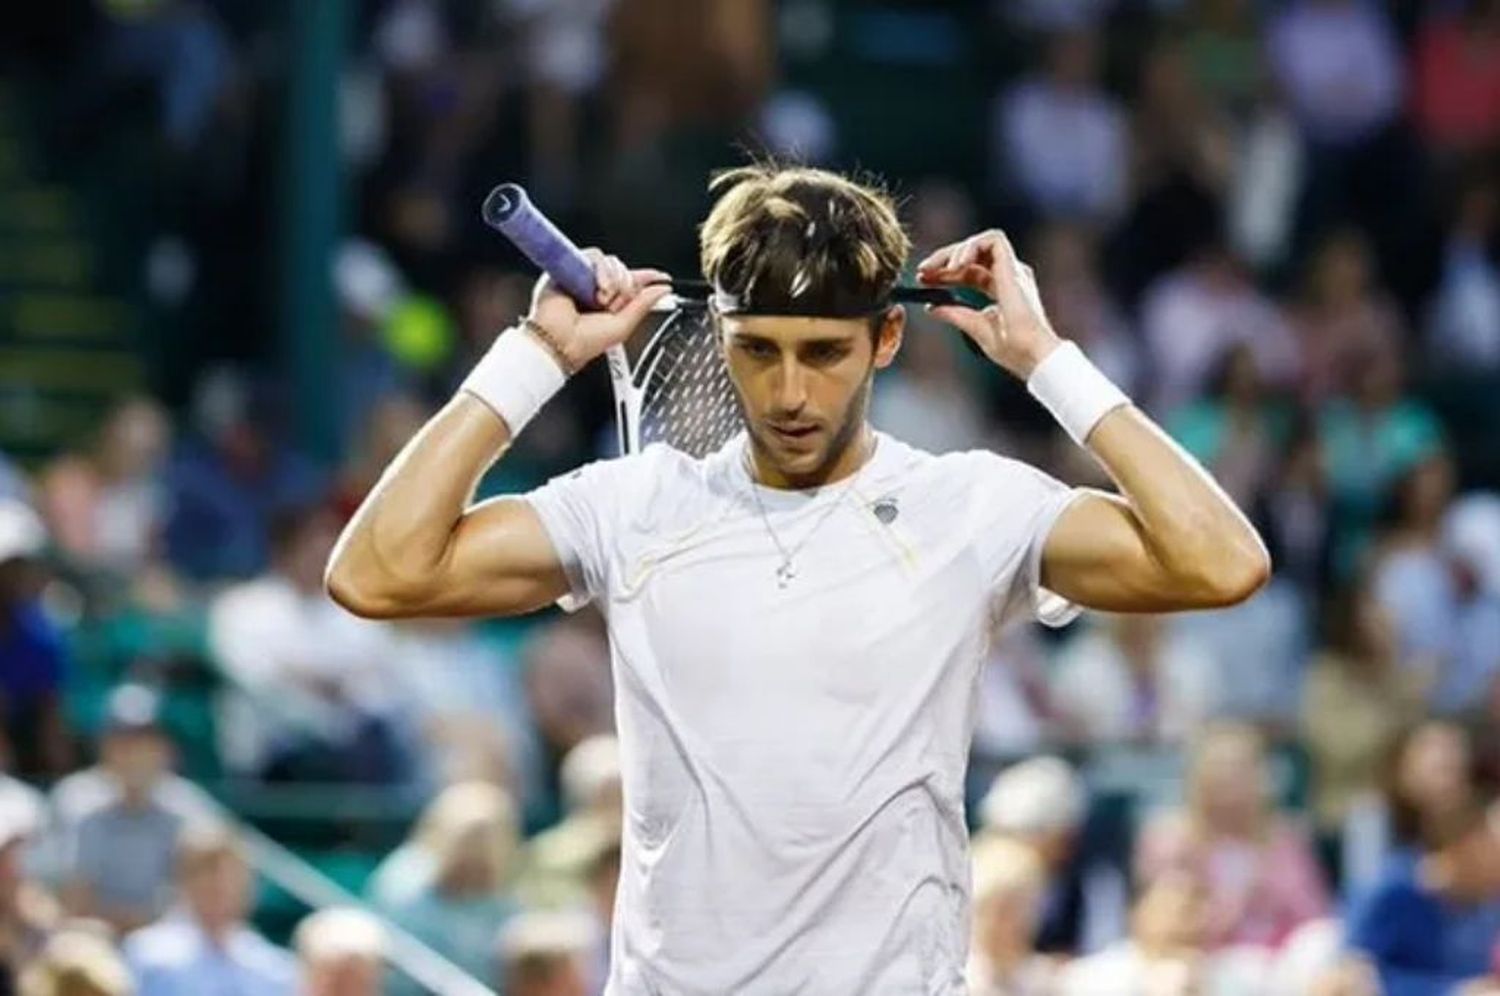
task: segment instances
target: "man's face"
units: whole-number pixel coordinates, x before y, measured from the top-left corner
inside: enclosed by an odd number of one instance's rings
[[[759,460],[790,482],[814,483],[829,470],[856,437],[865,417],[873,370],[889,366],[899,348],[905,312],[895,307],[884,317],[878,337],[872,337],[869,320],[768,316],[720,318],[728,369],[745,413],[748,431]]]
[[[154,729],[120,730],[107,735],[101,745],[101,760],[129,792],[144,792],[154,786],[169,769],[172,759],[171,745],[162,733]]]
[[[249,871],[240,859],[227,856],[221,856],[206,861],[187,876],[183,884],[184,896],[189,907],[200,922],[217,927],[232,925],[242,920],[248,911],[251,897],[252,882]]]
[[[306,974],[308,996],[380,996],[383,990],[384,978],[384,968],[379,960],[353,955],[320,961],[308,967]]]

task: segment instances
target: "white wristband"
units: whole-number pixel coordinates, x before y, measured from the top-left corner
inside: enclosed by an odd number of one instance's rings
[[[523,329],[513,328],[501,333],[463,382],[461,388],[479,399],[503,419],[514,437],[565,383],[567,376],[549,350]]]
[[[1027,382],[1027,389],[1053,416],[1075,442],[1083,446],[1091,431],[1104,416],[1116,408],[1130,403],[1129,398],[1089,361],[1077,344],[1068,341],[1055,348],[1033,371]]]

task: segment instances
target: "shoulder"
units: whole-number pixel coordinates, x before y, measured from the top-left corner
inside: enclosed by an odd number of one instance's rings
[[[296,977],[296,966],[294,958],[288,951],[273,944],[251,929],[243,928],[234,935],[232,943],[236,959],[244,966],[266,979],[280,983],[290,984]]]
[[[123,943],[123,950],[127,958],[136,969],[175,966],[190,962],[200,947],[199,934],[187,924],[176,920],[167,920],[142,928],[129,935]]]

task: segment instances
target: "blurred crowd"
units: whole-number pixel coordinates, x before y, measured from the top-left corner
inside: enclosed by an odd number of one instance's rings
[[[272,241],[259,224],[273,188],[259,144],[275,134],[286,27],[233,0],[96,0],[50,40],[60,110],[50,140],[60,161],[91,154],[99,130],[133,130],[157,142],[159,229],[144,249],[150,308],[202,327],[156,395],[122,398],[86,445],[25,466],[0,454],[0,809],[0,994],[407,993],[418,985],[379,968],[401,930],[507,996],[597,994],[604,976],[622,814],[603,621],[588,612],[522,621],[374,623],[349,617],[323,594],[320,574],[339,529],[392,457],[527,303],[533,276],[470,219],[489,183],[516,177],[571,231],[633,262],[690,274],[708,170],[754,153],[884,172],[921,254],[985,226],[1005,226],[1035,269],[1050,317],[1214,474],[1261,529],[1275,557],[1275,580],[1243,607],[1177,618],[1091,616],[1058,633],[1022,627],[995,646],[981,678],[969,809],[975,829],[973,989],[995,994],[1434,994],[1500,989],[1500,332],[1500,4],[1492,0],[1018,0],[914,5],[800,0],[385,0],[356,5],[340,88],[338,149],[352,207],[348,238],[328,267],[339,323],[326,393],[343,441],[335,461],[299,447],[265,326]],[[324,909],[272,941],[257,932],[247,853],[210,795],[242,786],[327,786],[325,820],[368,848],[339,791],[377,789],[415,814],[406,840],[358,882],[365,907]],[[876,426],[929,450],[987,447],[1026,458],[1075,483],[1108,483],[1009,379],[916,313],[901,357],[875,389]],[[807,66],[834,63],[864,72],[979,88],[978,161],[953,166],[937,143],[930,172],[888,173],[870,153],[872,128],[913,143],[941,125],[946,92],[898,114],[817,79]],[[593,369],[544,411],[480,491],[518,491],[610,450],[608,386]],[[157,280],[168,248],[196,278]]]

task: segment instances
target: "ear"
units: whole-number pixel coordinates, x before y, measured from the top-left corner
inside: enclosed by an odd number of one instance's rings
[[[893,305],[885,314],[876,338],[874,356],[874,368],[883,370],[892,363],[897,355],[902,344],[906,319],[906,309],[899,305]]]

